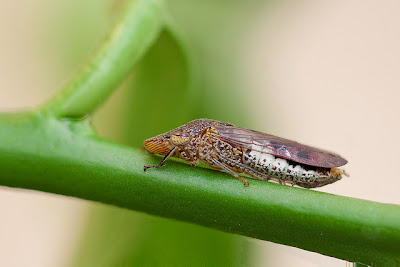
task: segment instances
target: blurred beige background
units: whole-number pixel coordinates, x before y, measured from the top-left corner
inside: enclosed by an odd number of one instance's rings
[[[399,186],[400,182],[398,177],[400,142],[400,104],[400,27],[400,1],[285,1],[276,5],[274,9],[260,10],[260,14],[254,19],[254,30],[244,38],[247,42],[242,57],[244,80],[244,88],[248,88],[245,106],[250,107],[261,130],[337,152],[350,161],[345,167],[352,177],[318,190],[331,193],[376,201],[400,204]],[[264,262],[272,262],[270,266],[293,266],[293,259],[307,266],[330,266],[334,264],[345,266],[345,262],[288,247],[268,244],[268,251]],[[269,121],[268,126],[261,125],[264,120]]]
[[[400,17],[398,13],[400,2],[394,0],[384,1],[282,1],[258,10],[250,23],[247,36],[238,36],[238,41],[243,43],[243,51],[238,56],[243,75],[242,88],[243,98],[242,109],[253,113],[252,122],[259,130],[337,152],[349,160],[345,168],[352,176],[337,183],[324,187],[320,191],[383,202],[400,204],[398,170],[398,156],[400,149],[399,105],[400,93]],[[0,266],[60,266],[67,258],[78,236],[87,202],[75,199],[28,191],[0,188]],[[40,61],[43,56],[36,35],[41,21],[36,10],[51,9],[53,4],[49,0],[31,1],[0,1],[0,110],[5,111],[36,106],[48,98],[53,90],[68,78],[55,71],[49,74],[49,61]],[[345,266],[346,262],[297,249],[255,240],[256,247],[260,250],[259,266],[292,266],[294,262],[303,266]],[[12,229],[18,229],[17,234]]]

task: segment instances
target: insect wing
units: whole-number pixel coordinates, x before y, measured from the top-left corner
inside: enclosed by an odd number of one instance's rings
[[[221,123],[214,126],[218,133],[220,138],[225,141],[246,148],[264,153],[272,154],[272,155],[290,160],[303,164],[319,167],[327,168],[338,167],[346,164],[347,161],[338,155],[324,150],[300,144],[300,143],[260,132],[231,125],[225,125]]]

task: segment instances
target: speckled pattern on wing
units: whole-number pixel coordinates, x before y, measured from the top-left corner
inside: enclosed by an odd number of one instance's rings
[[[223,124],[216,124],[215,128],[219,134],[221,139],[226,141],[231,142],[250,149],[269,153],[275,156],[283,158],[307,165],[326,168],[339,167],[345,165],[347,161],[338,155],[327,151],[309,146],[303,145],[299,143],[264,133],[239,127],[222,125]]]

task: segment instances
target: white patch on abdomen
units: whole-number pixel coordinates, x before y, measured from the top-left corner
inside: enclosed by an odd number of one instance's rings
[[[322,178],[327,177],[327,175],[317,171],[312,170],[308,170],[299,164],[295,165],[289,164],[288,160],[282,158],[278,158],[270,154],[252,150],[247,150],[243,155],[243,163],[256,170],[268,176],[272,179],[287,181],[302,182],[312,182],[318,179]]]

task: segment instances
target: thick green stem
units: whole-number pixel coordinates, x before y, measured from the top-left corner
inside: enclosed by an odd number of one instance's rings
[[[385,204],[339,196],[254,180],[250,180],[250,188],[243,187],[241,182],[224,173],[190,166],[186,164],[170,161],[162,168],[143,171],[143,165],[157,164],[161,158],[103,140],[95,136],[84,122],[63,121],[40,115],[1,115],[0,120],[0,167],[1,171],[0,185],[31,189],[87,199],[197,224],[229,232],[288,245],[351,261],[366,263],[385,261],[392,264],[400,260],[400,205]]]
[[[89,114],[108,98],[108,97],[127,76],[134,66],[158,37],[163,22],[161,0],[130,0],[126,4],[122,19],[105,41],[97,51],[89,63],[84,66],[66,86],[63,90],[50,101],[45,106],[49,111],[57,116],[66,117],[83,117]]]

